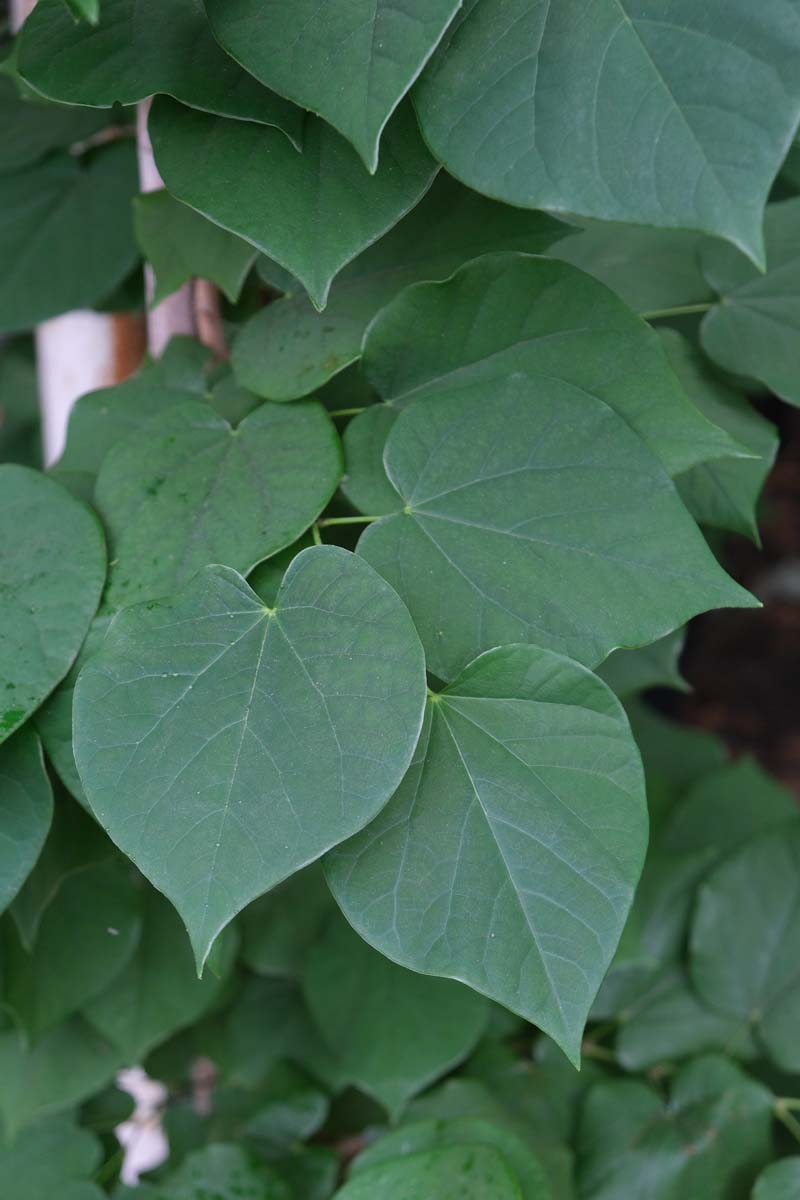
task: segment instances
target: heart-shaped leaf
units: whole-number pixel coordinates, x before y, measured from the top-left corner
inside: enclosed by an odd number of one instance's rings
[[[37,91],[53,99],[69,103],[106,108],[116,103],[133,104],[155,93],[165,93],[199,109],[222,115],[258,122],[279,129],[299,147],[302,134],[302,111],[265,89],[220,49],[208,25],[200,0],[171,0],[167,15],[162,0],[104,0],[100,21],[94,26],[76,23],[59,0],[41,0],[23,27],[18,48],[17,65],[21,75]]]
[[[380,169],[371,177],[352,148],[320,119],[307,118],[302,153],[297,153],[282,134],[247,122],[222,120],[184,107],[162,96],[153,105],[149,127],[157,164],[168,189],[179,199],[258,248],[300,280],[318,309],[324,307],[332,279],[347,263],[399,221],[424,196],[438,169],[422,142],[411,110],[404,106],[385,132]]]
[[[268,88],[323,117],[352,143],[371,172],[377,168],[379,140],[387,121],[424,66],[458,8],[462,0],[406,0],[401,7],[393,0],[349,0],[325,7],[323,20],[315,0],[212,0],[205,0],[206,9],[220,45]]]
[[[387,802],[410,762],[422,718],[425,682],[422,650],[407,612],[393,591],[361,559],[335,547],[316,547],[299,554],[289,567],[274,609],[267,609],[238,574],[226,568],[208,567],[177,597],[126,609],[117,616],[101,649],[80,674],[74,700],[75,757],[90,804],[106,831],[180,911],[201,966],[217,934],[243,906],[365,825]]]
[[[452,686],[429,700],[425,725],[410,772],[383,814],[362,833],[326,857],[326,872],[335,896],[351,923],[366,939],[396,961],[415,969],[462,980],[545,1029],[576,1062],[586,1016],[618,943],[642,865],[647,835],[647,816],[640,760],[621,706],[609,689],[579,665],[531,645],[500,648],[477,659]]]
[[[38,736],[29,728],[23,728],[0,746],[0,827],[2,831],[0,842],[0,913],[5,910],[19,891],[36,863],[50,827],[53,813],[53,798]]]
[[[534,641],[594,667],[618,646],[649,644],[705,608],[756,604],[752,597],[722,572],[655,457],[622,419],[601,400],[551,373],[532,380],[512,371],[500,379],[453,375],[405,409],[391,428],[383,457],[389,480],[402,499],[403,509],[370,525],[359,540],[358,551],[396,588],[410,609],[427,654],[429,670],[448,681],[480,652],[508,642]]]
[[[106,525],[112,550],[107,603],[113,607],[168,594],[185,583],[201,567],[217,561],[247,574],[255,564],[294,542],[326,506],[341,475],[341,453],[335,429],[321,405],[311,401],[289,407],[264,403],[234,429],[208,405],[198,400],[172,406],[113,448],[102,463],[95,490],[95,501]]]
[[[2,689],[0,704],[0,743],[39,706],[67,672],[78,652],[98,604],[105,577],[105,550],[99,523],[83,504],[73,499],[59,484],[28,468],[7,464],[0,466],[0,677]]]
[[[456,177],[477,190],[512,203],[586,215],[606,220],[695,229],[727,238],[757,262],[763,261],[762,215],[767,196],[800,117],[800,14],[791,0],[778,0],[755,11],[750,0],[708,0],[700,5],[681,0],[596,0],[588,20],[585,0],[560,0],[555,6],[535,0],[468,0],[448,31],[414,93],[424,134],[435,155]]]

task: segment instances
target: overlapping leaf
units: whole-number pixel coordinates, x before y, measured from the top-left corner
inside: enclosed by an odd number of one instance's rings
[[[757,262],[764,260],[761,226],[764,203],[800,118],[800,14],[791,0],[780,0],[755,10],[749,0],[709,0],[700,6],[688,0],[600,0],[587,12],[584,0],[480,0],[468,0],[449,30],[414,93],[426,141],[450,172],[477,190],[512,203],[632,223],[701,230],[729,239]]]
[[[439,1200],[513,1200],[522,1200],[520,1186],[510,1167],[499,1152],[490,1146],[478,1144],[448,1147],[390,1159],[359,1172],[336,1194],[336,1200],[401,1200],[411,1196],[435,1196]]]
[[[15,897],[33,868],[44,844],[52,819],[53,799],[38,737],[28,728],[20,730],[0,747],[0,912],[4,911]]]
[[[778,1161],[769,1165],[759,1176],[753,1192],[753,1200],[794,1200],[795,1195],[800,1194],[800,1156],[793,1156]]]
[[[319,938],[335,907],[320,866],[315,864],[305,870],[297,873],[247,908],[242,919],[242,959],[250,969],[262,975],[298,979],[308,951]]]
[[[305,550],[290,565],[274,609],[266,609],[240,576],[226,568],[208,567],[176,598],[132,607],[119,614],[100,650],[80,674],[74,701],[75,757],[91,806],[108,833],[181,912],[201,965],[218,932],[246,904],[366,824],[384,806],[408,767],[419,730],[424,697],[423,653],[407,612],[391,589],[361,559],[333,546]]]
[[[38,102],[35,97],[22,97],[13,80],[0,74],[0,126],[4,134],[0,151],[0,174],[30,167],[52,151],[81,141],[97,131],[107,119],[106,115],[88,112],[83,109]]]
[[[687,690],[687,685],[680,672],[679,661],[684,645],[686,631],[679,629],[653,643],[635,650],[619,650],[612,653],[597,669],[597,674],[622,698],[653,687],[671,687],[681,690]]]
[[[577,1060],[584,1021],[622,932],[644,856],[647,820],[641,765],[620,704],[606,686],[574,663],[532,646],[516,646],[485,653],[450,687],[429,701],[426,720],[411,770],[385,811],[365,831],[326,857],[326,870],[333,892],[351,923],[372,944],[407,967],[465,981],[548,1031],[572,1059]]]
[[[410,109],[402,108],[385,132],[380,169],[371,177],[352,148],[320,119],[307,119],[301,155],[277,131],[242,121],[232,122],[187,109],[162,96],[154,105],[149,124],[157,164],[168,189],[179,199],[258,248],[300,280],[317,307],[324,307],[332,279],[347,263],[399,221],[425,194],[437,170],[421,139]]]

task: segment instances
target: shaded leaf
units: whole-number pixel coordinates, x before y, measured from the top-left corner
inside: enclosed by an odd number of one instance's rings
[[[12,79],[0,73],[0,127],[4,131],[0,149],[0,173],[20,170],[31,166],[52,151],[81,141],[97,131],[108,120],[106,115],[87,112],[83,109],[43,103],[34,96],[22,96]]]
[[[0,462],[14,462],[37,468],[42,466],[41,442],[35,355],[28,338],[6,340],[0,350]]]
[[[234,1145],[216,1144],[191,1153],[175,1171],[152,1188],[152,1200],[289,1200],[288,1187],[269,1165],[252,1161],[242,1148]]]
[[[261,975],[294,978],[299,977],[308,952],[318,939],[335,906],[321,869],[317,864],[297,873],[249,906],[242,915],[242,959],[250,969]]]
[[[89,1182],[101,1160],[101,1144],[88,1130],[79,1128],[70,1117],[54,1116],[40,1120],[22,1132],[13,1144],[0,1147],[0,1193],[16,1200],[41,1200],[48,1197],[70,1200],[101,1200],[102,1193]]]
[[[399,783],[411,759],[422,715],[424,675],[421,647],[406,610],[391,589],[358,557],[331,546],[306,549],[289,567],[274,609],[266,609],[240,576],[225,567],[207,567],[175,598],[130,608],[118,615],[97,655],[85,667],[75,688],[75,757],[91,806],[108,832],[150,880],[172,900],[188,928],[200,965],[218,933],[241,908],[360,828],[379,811]]]
[[[23,728],[0,747],[0,912],[4,911],[18,893],[36,863],[50,828],[53,811],[53,799],[38,737],[30,728]]]
[[[793,1156],[770,1164],[758,1177],[753,1193],[753,1200],[795,1200],[796,1196],[800,1194],[800,1156]]]
[[[105,577],[105,551],[101,530],[95,517],[55,482],[29,468],[8,464],[0,466],[0,672],[2,695],[0,706],[0,741],[9,736],[40,704],[66,674],[78,652],[98,604]]]
[[[533,646],[506,647],[481,656],[450,687],[432,699],[412,767],[398,792],[376,822],[326,858],[326,873],[337,901],[354,927],[385,954],[411,968],[460,979],[545,1029],[575,1062],[587,1013],[620,938],[644,857],[647,822],[641,764],[620,705],[607,687],[576,664]]]
[[[343,434],[344,474],[341,484],[341,492],[355,508],[366,515],[378,516],[400,511],[403,506],[402,498],[389,480],[383,463],[383,454],[389,434],[397,418],[397,411],[385,404],[374,404],[353,418],[348,424]]]
[[[451,1147],[398,1157],[376,1165],[354,1175],[348,1183],[336,1193],[336,1200],[404,1200],[408,1197],[424,1196],[447,1200],[521,1200],[522,1191],[507,1162],[497,1151],[485,1145]]]
[[[685,630],[679,628],[650,645],[633,650],[616,650],[597,669],[597,673],[621,698],[654,687],[671,687],[681,691],[689,690],[680,672],[679,661],[684,646]]]
[[[300,155],[278,132],[251,123],[227,121],[187,109],[162,97],[154,105],[150,120],[150,132],[157,163],[167,187],[177,198],[262,251],[298,278],[318,307],[324,306],[333,277],[352,259],[400,220],[423,197],[438,169],[421,141],[411,110],[404,108],[386,131],[381,166],[371,177],[350,146],[319,119],[308,118]],[[237,179],[233,190],[226,181]]]

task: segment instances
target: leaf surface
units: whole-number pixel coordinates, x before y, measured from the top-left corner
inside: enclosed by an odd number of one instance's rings
[[[455,1146],[398,1157],[376,1165],[356,1174],[336,1195],[336,1200],[405,1200],[409,1197],[428,1196],[444,1200],[522,1200],[522,1191],[510,1167],[497,1150],[485,1145]]]
[[[317,863],[294,875],[249,906],[242,915],[242,960],[253,971],[261,975],[299,979],[307,953],[319,938],[335,907],[322,871]]]
[[[423,144],[410,109],[404,106],[385,133],[381,165],[374,176],[369,175],[353,149],[336,133],[315,117],[306,119],[302,153],[298,153],[279,132],[247,122],[222,120],[184,107],[164,97],[155,102],[149,124],[157,165],[171,194],[274,259],[301,282],[318,308],[324,307],[332,279],[352,259],[394,225],[423,197],[438,170]]]
[[[653,687],[671,687],[681,691],[689,690],[680,672],[679,661],[685,643],[685,630],[679,628],[650,645],[638,649],[614,651],[597,669],[597,674],[622,698]]]
[[[620,938],[642,864],[647,836],[647,817],[640,761],[620,704],[605,685],[574,663],[532,645],[501,648],[480,657],[450,687],[429,702],[425,725],[411,768],[398,793],[375,822],[326,858],[326,872],[335,896],[348,919],[367,940],[396,961],[414,969],[462,980],[546,1030],[575,1062],[587,1013]]]
[[[102,1152],[98,1139],[86,1129],[79,1128],[68,1116],[53,1116],[39,1121],[27,1129],[11,1144],[0,1147],[0,1193],[16,1200],[41,1200],[45,1197],[57,1197],[61,1200],[101,1200],[102,1193],[88,1182],[101,1162]]]
[[[0,126],[3,130],[3,139],[0,148],[0,174],[30,167],[52,151],[81,141],[97,131],[108,120],[106,115],[42,102],[35,97],[21,95],[12,79],[0,74]]]
[[[800,1156],[792,1156],[770,1164],[759,1176],[753,1192],[753,1200],[793,1200],[800,1192]]]
[[[274,610],[267,610],[239,575],[222,566],[205,568],[176,598],[129,608],[118,615],[100,651],[85,667],[75,688],[75,758],[92,808],[109,834],[177,908],[189,931],[198,961],[202,965],[217,934],[242,907],[367,823],[383,806],[406,772],[418,734],[425,697],[422,651],[408,614],[394,592],[359,558],[332,546],[307,549],[290,564]]]
[[[599,0],[587,11],[584,0],[467,0],[414,92],[425,139],[447,170],[476,190],[516,204],[622,222],[699,230],[729,239],[757,262],[764,260],[761,226],[764,203],[800,118],[800,14],[791,0],[781,0],[757,10],[746,0]]]
[[[0,747],[0,902],[0,913],[6,909],[18,893],[36,863],[50,828],[53,811],[53,798],[39,739],[29,727],[20,730]]]

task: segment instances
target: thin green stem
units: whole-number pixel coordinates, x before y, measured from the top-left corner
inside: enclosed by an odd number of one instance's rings
[[[331,410],[328,415],[332,418],[357,415],[367,410],[365,405],[359,407],[344,408],[339,410]]]
[[[317,524],[320,528],[324,527],[333,526],[357,524],[369,524],[382,518],[379,515],[375,516],[359,516],[332,517],[320,519]]]
[[[655,319],[708,312],[717,302],[715,301],[704,302],[673,307],[659,310],[655,310],[639,314],[644,320],[650,321]]]
[[[314,543],[317,547],[323,544],[318,523],[316,521],[312,527],[312,535]]]
[[[777,1098],[774,1104],[773,1111],[775,1116],[793,1136],[800,1143],[800,1121],[792,1115],[791,1109],[800,1109],[800,1100],[786,1097]]]
[[[125,1152],[122,1147],[117,1151],[99,1167],[94,1176],[94,1181],[99,1187],[111,1181],[115,1178],[121,1168]]]

